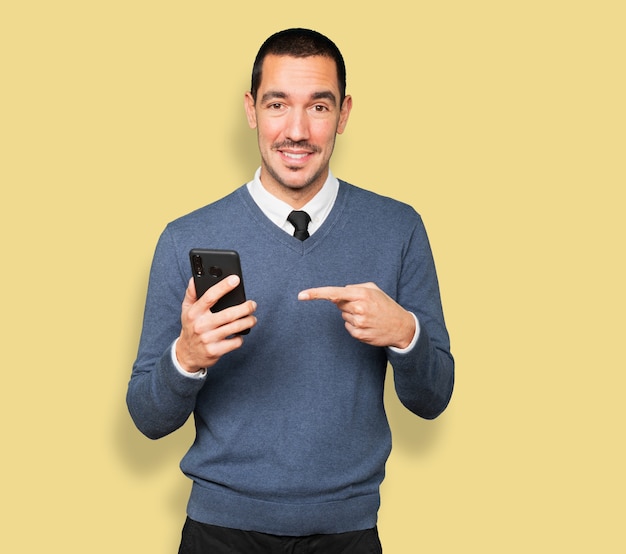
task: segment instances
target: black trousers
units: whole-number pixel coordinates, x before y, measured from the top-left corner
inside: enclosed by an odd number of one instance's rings
[[[382,554],[382,549],[376,528],[360,531],[336,534],[323,535],[313,535],[301,537],[280,536],[251,531],[244,531],[205,524],[187,518],[183,528],[179,554],[342,554]]]

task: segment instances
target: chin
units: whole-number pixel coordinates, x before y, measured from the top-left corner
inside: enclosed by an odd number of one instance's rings
[[[321,174],[320,172],[315,173],[311,173],[311,171],[299,166],[285,166],[278,168],[273,168],[266,165],[265,169],[274,181],[278,185],[285,189],[295,191],[302,191],[312,186],[319,182]]]
[[[284,186],[288,188],[297,190],[301,189],[306,188],[312,184],[317,179],[308,179],[302,176],[291,174],[293,175],[287,175],[279,181]],[[299,170],[294,168],[293,173],[295,173]]]

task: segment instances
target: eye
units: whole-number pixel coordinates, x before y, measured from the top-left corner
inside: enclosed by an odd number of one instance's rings
[[[328,111],[328,107],[324,105],[318,104],[313,106],[314,111],[320,113]]]
[[[267,107],[272,110],[278,110],[282,108],[282,105],[283,104],[275,102],[277,103],[272,103]]]

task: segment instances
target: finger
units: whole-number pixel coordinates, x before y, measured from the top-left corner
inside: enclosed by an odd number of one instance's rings
[[[240,281],[239,277],[236,275],[231,275],[217,283],[208,289],[197,301],[198,304],[204,312],[205,311],[211,308],[219,299],[232,290],[237,287]]]
[[[257,322],[257,318],[254,315],[250,314],[229,322],[220,327],[218,331],[221,340],[223,340],[243,332],[249,330],[255,326]]]
[[[238,335],[234,335],[224,339],[219,342],[214,344],[210,350],[210,354],[208,356],[208,360],[217,360],[223,356],[241,347],[244,341],[243,337]]]
[[[345,301],[353,301],[359,298],[358,291],[345,287],[321,287],[309,289],[299,292],[298,299],[303,301],[312,300],[328,300],[334,303]]]
[[[203,335],[206,342],[222,340],[223,338],[242,331],[246,328],[251,328],[256,322],[256,318],[252,315],[255,311],[257,306],[255,301],[249,300],[239,305],[235,306],[216,312],[206,309],[200,313],[196,312],[193,315],[194,318],[193,329],[196,334]],[[237,328],[232,328],[234,323]]]
[[[380,290],[380,289],[375,283],[371,282],[365,282],[367,283],[363,283],[351,285],[347,285],[347,288],[358,288],[356,287],[362,288],[366,288],[376,290]]]
[[[231,337],[198,345],[189,353],[190,359],[185,367],[192,368],[208,367],[212,366],[224,355],[235,350],[243,345],[243,338],[239,336],[233,336]],[[177,344],[177,357],[179,361],[184,363],[179,354]]]
[[[239,321],[252,315],[256,311],[257,305],[255,301],[249,300],[241,304],[234,306],[225,309],[211,314],[211,317],[213,321],[213,327],[217,328],[231,324],[230,323]],[[237,329],[237,333],[243,329]],[[232,333],[228,332],[226,336]]]

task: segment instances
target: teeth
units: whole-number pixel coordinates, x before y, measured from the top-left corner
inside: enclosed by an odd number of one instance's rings
[[[284,155],[292,159],[301,159],[307,156],[308,155],[307,153],[297,154],[285,152],[283,152]]]

